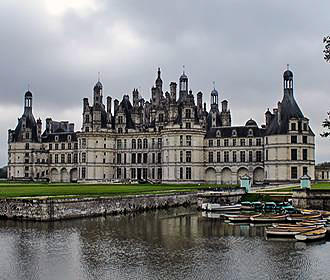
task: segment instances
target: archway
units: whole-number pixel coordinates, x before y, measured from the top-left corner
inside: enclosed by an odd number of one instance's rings
[[[206,182],[211,184],[216,183],[217,183],[216,176],[216,172],[214,168],[211,167],[206,169],[205,178],[206,178]]]
[[[263,183],[264,179],[264,169],[260,167],[258,167],[254,169],[253,174],[253,182],[257,184]]]
[[[221,180],[222,184],[232,184],[232,173],[231,169],[226,167],[227,168],[222,169],[221,174]]]
[[[78,175],[77,168],[72,168],[70,171],[70,182],[77,182],[78,178]]]
[[[59,182],[60,180],[59,173],[57,169],[56,168],[52,168],[50,174],[50,181],[53,182]]]
[[[68,172],[66,168],[62,168],[60,174],[61,176],[60,181],[63,182],[69,182],[70,180]]]
[[[245,175],[248,175],[248,169],[244,167],[242,167],[238,169],[237,174],[237,180],[238,184],[240,182],[240,178]]]

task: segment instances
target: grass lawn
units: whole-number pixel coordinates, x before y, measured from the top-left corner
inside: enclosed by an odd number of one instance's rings
[[[312,191],[313,189],[326,190],[330,190],[330,183],[328,182],[324,182],[326,183],[318,183],[312,184]],[[285,192],[292,191],[294,189],[298,189],[301,187],[297,186],[291,186],[286,188],[282,188],[271,190],[267,190],[264,192]]]
[[[173,184],[138,184],[134,185],[106,184],[73,184],[69,183],[65,184],[27,183],[12,183],[4,182],[0,184],[0,198],[21,197],[32,197],[43,196],[62,197],[66,196],[83,197],[114,196],[140,194],[156,194],[165,193],[198,191],[199,189],[211,187],[236,187],[231,185],[201,185],[187,184],[183,185]]]

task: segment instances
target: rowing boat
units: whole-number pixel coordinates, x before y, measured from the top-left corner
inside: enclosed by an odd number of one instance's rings
[[[306,220],[309,219],[307,220],[318,219],[322,216],[319,214],[312,215],[296,214],[292,214],[287,217],[288,222],[289,221],[294,222]]]
[[[321,228],[316,226],[308,227],[304,227],[300,226],[302,227],[281,227],[283,228],[277,227],[273,227],[267,228],[265,229],[265,233],[268,235],[272,235],[289,236],[293,236],[307,232],[312,231]]]
[[[317,240],[325,238],[327,230],[327,229],[323,227],[321,228],[306,232],[295,235],[295,238],[299,241],[310,241]]]
[[[268,223],[277,222],[285,221],[287,216],[288,215],[268,214],[270,215],[264,214],[257,214],[259,215],[254,215],[250,217],[250,220],[253,222],[264,222]]]
[[[246,222],[250,221],[250,219],[251,215],[237,215],[235,216],[231,216],[227,218],[232,222]]]

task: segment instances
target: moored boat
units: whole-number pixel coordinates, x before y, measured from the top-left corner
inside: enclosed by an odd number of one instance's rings
[[[239,215],[235,216],[231,216],[227,218],[232,222],[249,222],[250,220],[251,215]]]
[[[268,212],[275,211],[276,207],[276,203],[274,202],[266,202],[264,206],[264,211],[270,211]]]
[[[253,204],[252,203],[248,201],[243,201],[245,202],[241,202],[241,210],[253,210],[254,208]]]
[[[319,229],[321,228],[316,226],[306,227],[301,226],[299,227],[270,227],[265,229],[265,233],[268,235],[289,236],[293,236],[311,231],[313,231],[317,229]]]
[[[296,222],[305,220],[309,219],[307,220],[312,220],[321,218],[321,215],[319,214],[312,215],[296,214],[290,214],[289,216],[288,214],[287,220],[292,222]]]
[[[229,205],[223,205],[216,203],[203,203],[202,205],[202,209],[208,211],[239,211],[241,208],[241,204]]]
[[[284,221],[286,220],[287,215],[269,214],[257,214],[259,215],[255,215],[251,216],[250,220],[253,222],[263,222],[268,223]]]
[[[327,229],[323,227],[322,228],[316,229],[311,231],[305,232],[295,235],[295,239],[296,239],[299,241],[310,241],[317,240],[325,238],[327,231]]]

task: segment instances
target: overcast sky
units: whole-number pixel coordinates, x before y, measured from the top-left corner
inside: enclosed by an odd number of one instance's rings
[[[322,43],[323,36],[330,33],[330,1],[290,0],[267,1],[263,0],[219,0],[215,1],[169,0],[165,1],[131,0],[104,1],[100,0],[0,0],[0,92],[1,96],[0,113],[0,166],[7,164],[7,129],[16,127],[17,119],[23,113],[23,97],[29,83],[33,96],[33,110],[35,118],[40,117],[43,121],[49,116],[56,120],[68,120],[74,122],[77,130],[81,128],[82,99],[86,97],[92,98],[92,90],[100,70],[105,95],[121,99],[123,94],[131,93],[137,87],[144,98],[150,99],[150,90],[156,78],[157,67],[161,67],[165,90],[169,90],[169,82],[178,80],[184,64],[189,80],[189,86],[195,94],[201,90],[204,94],[203,99],[209,103],[213,80],[222,99],[228,99],[234,125],[242,125],[251,117],[260,124],[264,123],[264,114],[268,107],[272,109],[282,97],[282,75],[288,63],[294,73],[295,97],[316,135],[316,162],[330,160],[330,139],[322,139],[319,135],[322,129],[320,124],[330,109],[329,95],[330,91],[330,65],[323,62]]]

